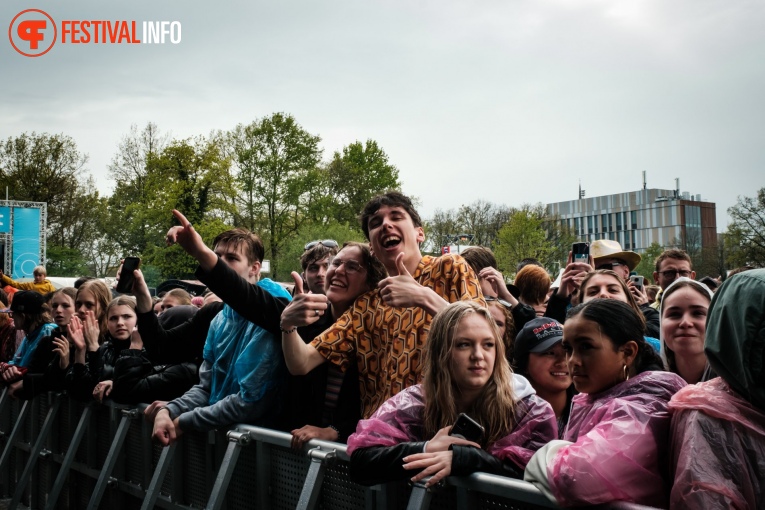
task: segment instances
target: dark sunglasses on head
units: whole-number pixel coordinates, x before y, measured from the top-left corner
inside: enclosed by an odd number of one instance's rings
[[[320,244],[328,248],[336,248],[339,246],[336,240],[327,239],[329,240],[318,240],[307,243],[304,247],[304,251],[309,250]]]

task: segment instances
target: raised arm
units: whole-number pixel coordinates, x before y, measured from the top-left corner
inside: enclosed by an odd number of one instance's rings
[[[298,273],[292,271],[292,276],[295,283],[295,291],[292,302],[285,308],[281,315],[281,322],[282,348],[287,367],[292,375],[305,375],[326,360],[313,346],[304,342],[297,332],[297,328],[316,322],[325,313],[329,313],[326,295],[308,293],[304,292],[302,279]]]

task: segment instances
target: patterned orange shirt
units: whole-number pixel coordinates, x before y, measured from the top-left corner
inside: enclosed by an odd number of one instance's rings
[[[433,316],[420,307],[396,308],[385,304],[380,296],[379,291],[375,289],[359,297],[354,303],[332,326],[311,342],[321,355],[345,371],[355,355],[359,370],[362,417],[367,418],[389,398],[405,388],[420,382],[421,376],[422,353]],[[464,259],[458,255],[445,255],[437,258],[424,256],[412,276],[422,285],[430,288],[447,301],[475,300],[485,305],[478,278]]]

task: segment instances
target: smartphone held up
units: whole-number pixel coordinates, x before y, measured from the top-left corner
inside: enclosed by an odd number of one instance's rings
[[[136,257],[125,257],[120,271],[118,283],[116,289],[117,292],[122,293],[129,293],[132,289],[134,278],[133,272],[140,267],[140,258]]]

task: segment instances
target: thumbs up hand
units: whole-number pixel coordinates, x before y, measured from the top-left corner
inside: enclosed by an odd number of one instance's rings
[[[329,304],[326,296],[322,294],[314,294],[309,291],[305,293],[303,280],[300,274],[296,272],[292,272],[292,277],[295,284],[293,295],[293,299],[290,303],[284,310],[281,317],[281,328],[283,331],[312,324],[320,319],[328,310]]]
[[[385,303],[391,306],[398,307],[402,307],[423,306],[422,294],[426,289],[419,284],[411,275],[404,263],[405,253],[399,253],[396,259],[396,266],[398,270],[398,275],[389,277],[379,282],[380,295]]]

